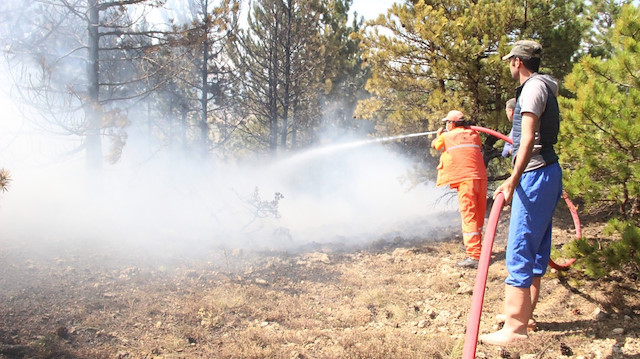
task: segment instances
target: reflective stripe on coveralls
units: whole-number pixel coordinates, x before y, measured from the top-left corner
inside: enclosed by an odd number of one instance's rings
[[[462,148],[466,148],[471,147],[480,148],[480,146],[471,144],[463,144],[461,145],[453,146],[453,147],[446,149],[446,151],[450,151],[454,149]]]
[[[451,188],[457,189],[459,210],[462,221],[463,240],[468,257],[479,260],[483,243],[481,243],[482,237],[481,232],[484,225],[484,221],[486,210],[486,205],[487,179],[472,179],[470,180],[461,182],[457,184],[452,184]]]

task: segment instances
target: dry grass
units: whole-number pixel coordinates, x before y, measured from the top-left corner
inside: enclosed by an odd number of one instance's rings
[[[0,249],[2,261],[0,265],[0,319],[0,358],[13,357],[1,351],[10,347],[22,350],[21,357],[38,358],[239,358],[460,358],[471,296],[464,288],[473,285],[475,271],[457,269],[454,264],[464,257],[456,240],[434,243],[426,239],[420,243],[398,241],[365,250],[348,252],[315,252],[296,255],[235,253],[222,268],[195,260],[163,267],[135,265],[125,260],[107,266],[82,253],[37,257],[27,248],[12,247],[11,253]],[[577,288],[568,281],[579,276],[548,273],[536,317],[542,329],[507,351],[479,344],[477,355],[482,358],[529,356],[537,358],[558,358],[562,349],[589,359],[595,350],[610,358],[640,355],[639,325],[640,301],[637,284],[622,280],[611,283],[584,281]],[[480,333],[492,331],[495,324],[494,316],[502,310],[504,265],[498,258],[490,269]],[[605,318],[596,320],[593,314],[597,307],[608,312]],[[611,334],[618,327],[624,328],[624,335]],[[621,343],[618,353],[612,348]]]

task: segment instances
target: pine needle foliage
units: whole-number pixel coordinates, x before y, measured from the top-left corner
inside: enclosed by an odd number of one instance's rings
[[[588,55],[581,58],[565,81],[565,86],[572,94],[572,98],[561,98],[563,120],[561,124],[559,149],[565,168],[564,186],[570,196],[583,198],[588,207],[614,206],[621,217],[637,219],[640,210],[640,127],[640,8],[626,5],[611,32],[611,43],[614,52],[606,59]]]
[[[563,251],[570,256],[580,259],[571,267],[582,271],[588,276],[594,278],[600,278],[604,277],[613,271],[623,269],[627,275],[635,275],[636,279],[640,270],[640,228],[630,221],[621,221],[613,218],[609,223],[605,229],[605,234],[610,235],[617,235],[620,239],[604,243],[597,239],[583,238],[571,242],[564,246]]]
[[[511,77],[508,68],[501,57],[508,52],[512,43],[521,38],[537,39],[545,49],[544,68],[560,79],[570,71],[570,59],[579,47],[581,36],[587,26],[581,17],[585,7],[583,1],[550,1],[482,0],[478,1],[458,0],[431,1],[421,0],[397,3],[383,15],[369,22],[359,34],[364,60],[372,74],[365,87],[373,96],[359,104],[357,117],[375,120],[379,132],[386,134],[413,132],[441,127],[440,119],[451,109],[459,109],[476,123],[508,132],[510,125],[504,113],[504,105],[517,85]]]
[[[602,241],[597,238],[582,238],[565,245],[564,252],[579,259],[573,266],[592,278],[601,278],[618,269],[637,278],[640,271],[640,230],[639,226],[640,197],[640,92],[640,6],[624,5],[606,41],[612,51],[604,56],[589,55],[582,57],[565,80],[566,89],[572,94],[570,98],[560,98],[563,117],[559,142],[559,151],[563,159],[565,171],[564,186],[571,196],[583,199],[587,210],[605,206],[614,206],[620,219],[610,220],[604,233],[615,236],[613,241]]]

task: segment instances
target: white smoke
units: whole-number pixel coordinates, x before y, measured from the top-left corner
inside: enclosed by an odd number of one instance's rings
[[[31,139],[44,150],[28,153],[34,147],[13,151],[19,141],[8,144],[2,154],[22,154],[20,161],[8,161],[4,155],[0,164],[12,172],[11,189],[0,196],[0,240],[5,245],[14,246],[26,242],[59,243],[90,248],[119,248],[154,255],[169,256],[173,253],[197,255],[203,251],[221,249],[264,249],[293,250],[312,243],[339,243],[346,246],[396,238],[427,238],[434,235],[433,228],[442,225],[442,215],[455,209],[449,201],[439,201],[444,192],[429,184],[420,185],[411,190],[400,180],[412,167],[411,162],[378,144],[368,144],[345,151],[308,157],[303,161],[292,159],[260,164],[203,163],[174,155],[158,155],[150,160],[142,161],[127,150],[136,146],[126,146],[121,163],[105,168],[99,178],[87,177],[81,158],[54,165],[44,154],[56,153],[58,142],[37,136]],[[284,197],[273,203],[277,192]]]

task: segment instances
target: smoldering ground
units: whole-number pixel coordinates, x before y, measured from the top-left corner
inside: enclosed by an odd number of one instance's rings
[[[347,246],[400,237],[406,238],[427,237],[442,220],[442,216],[456,208],[438,199],[444,194],[431,184],[421,184],[411,189],[403,179],[412,168],[411,162],[378,144],[368,144],[357,148],[325,154],[319,153],[301,160],[295,157],[272,162],[248,165],[238,164],[206,163],[183,157],[158,155],[152,159],[141,162],[134,156],[123,155],[122,163],[104,169],[100,177],[88,177],[80,161],[38,167],[24,163],[15,168],[9,168],[12,174],[11,188],[0,198],[0,240],[3,247],[18,247],[41,248],[44,253],[79,248],[85,251],[114,250],[147,258],[200,257],[211,251],[239,249],[293,251],[312,243],[331,243]]]

